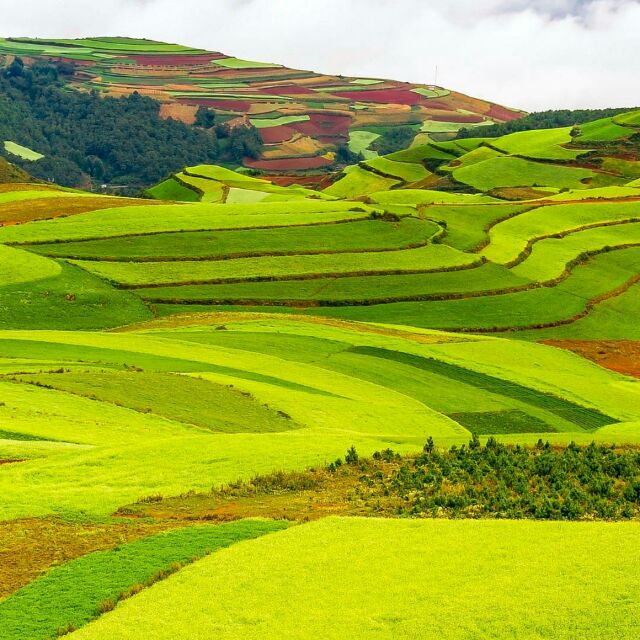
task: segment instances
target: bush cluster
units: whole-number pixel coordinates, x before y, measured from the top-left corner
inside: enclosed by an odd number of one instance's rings
[[[540,440],[535,447],[509,446],[490,438],[484,446],[475,435],[469,444],[443,451],[438,450],[430,438],[422,454],[412,459],[406,459],[387,474],[367,473],[361,478],[368,486],[367,494],[396,498],[395,509],[398,515],[443,517],[478,517],[551,519],[558,520],[604,519],[610,520],[627,519],[636,516],[640,509],[640,451],[633,449],[618,450],[613,446],[599,446],[594,443],[582,448],[573,443],[564,448],[556,448]],[[389,453],[383,453],[373,457],[389,459]]]

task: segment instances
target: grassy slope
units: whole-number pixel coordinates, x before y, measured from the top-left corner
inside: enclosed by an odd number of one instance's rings
[[[187,232],[162,234],[116,239],[42,245],[33,245],[32,250],[46,255],[75,257],[131,259],[177,259],[211,257],[227,257],[235,255],[264,255],[276,253],[335,252],[354,250],[399,249],[417,243],[425,242],[439,229],[433,222],[407,218],[396,224],[379,220],[365,220],[344,224],[252,230],[239,230],[224,232]]]
[[[72,261],[84,269],[105,279],[126,285],[145,286],[154,284],[195,283],[203,281],[246,280],[258,278],[268,279],[298,275],[333,274],[340,273],[424,271],[469,265],[479,262],[478,256],[464,254],[446,245],[428,245],[420,248],[385,252],[326,254],[300,256],[273,256],[206,262],[145,262],[135,263],[113,262]]]
[[[353,443],[363,455],[389,446],[400,451],[417,450],[431,433],[441,444],[466,441],[468,432],[443,414],[466,410],[522,409],[565,433],[544,434],[560,441],[611,438],[600,431],[588,434],[538,408],[522,405],[520,400],[443,380],[438,374],[422,373],[411,366],[386,363],[375,357],[352,350],[355,345],[398,350],[424,357],[435,357],[513,381],[599,410],[631,424],[639,420],[637,389],[620,384],[624,378],[557,349],[488,339],[438,346],[448,336],[413,334],[382,335],[374,329],[260,317],[248,325],[223,320],[228,331],[181,330],[131,334],[6,332],[0,341],[3,371],[37,371],[61,367],[84,371],[94,363],[100,368],[111,367],[115,376],[124,364],[146,370],[197,372],[202,379],[233,386],[273,409],[283,411],[304,428],[281,433],[212,433],[156,415],[57,391],[6,382],[1,385],[5,406],[0,407],[0,418],[11,416],[11,431],[78,444],[43,451],[40,442],[21,442],[19,451],[32,461],[6,466],[0,476],[0,488],[4,496],[1,519],[50,513],[108,513],[122,504],[150,494],[176,494],[283,467],[289,469],[335,459]],[[245,330],[262,331],[265,337],[242,343]],[[15,443],[0,440],[0,457],[16,450]],[[535,441],[536,434],[520,435],[520,441]],[[435,398],[425,391],[430,383],[438,391]],[[280,343],[283,334],[293,334],[288,342]],[[633,429],[624,438],[635,440]]]
[[[117,237],[135,234],[180,231],[188,231],[283,226],[328,222],[347,219],[358,219],[367,217],[372,209],[346,202],[303,201],[299,202],[225,205],[215,204],[187,204],[137,206],[133,217],[129,207],[116,208],[46,221],[40,221],[25,225],[0,228],[0,242],[9,243],[51,242],[94,238]]]
[[[153,314],[137,297],[128,292],[116,290],[104,281],[70,264],[63,264],[61,271],[58,275],[33,282],[0,286],[0,329],[43,329],[47,328],[64,329],[102,329],[126,324],[151,318]]]
[[[568,639],[587,633],[590,638],[635,638],[640,628],[637,600],[630,596],[640,585],[637,524],[441,521],[411,522],[398,520],[332,519],[296,528],[221,552],[200,562],[133,599],[76,634],[77,640],[172,638],[191,628],[190,638],[252,639],[321,637],[458,639],[479,638]],[[193,592],[202,596],[194,605]],[[287,572],[281,569],[286,558]]]

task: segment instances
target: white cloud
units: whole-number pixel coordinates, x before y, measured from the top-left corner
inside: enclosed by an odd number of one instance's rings
[[[640,105],[640,88],[636,64],[640,57],[640,0],[374,0],[180,0],[102,0],[98,3],[75,0],[53,3],[49,0],[0,0],[3,36],[75,37],[85,35],[117,35],[142,36],[221,51],[242,57],[280,62],[289,66],[343,74],[377,76],[431,83],[438,64],[440,83],[452,89],[524,109],[596,107]]]

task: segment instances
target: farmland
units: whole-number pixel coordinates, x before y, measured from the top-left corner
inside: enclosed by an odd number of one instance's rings
[[[637,524],[551,524],[473,521],[421,521],[328,519],[233,547],[192,566],[76,634],[78,638],[171,638],[189,623],[222,638],[307,638],[310,634],[339,639],[345,632],[355,638],[459,638],[496,636],[572,638],[585,631],[595,638],[621,637],[632,638],[637,627],[637,608],[628,595],[638,587],[637,574],[625,569],[639,561],[636,548]],[[194,591],[212,603],[205,615],[192,605]],[[279,563],[281,557],[289,558],[287,574],[283,574]],[[513,609],[527,611],[526,616],[513,619]],[[290,602],[301,603],[292,616]],[[430,571],[420,571],[416,566],[428,566]],[[389,592],[388,584],[399,585]],[[618,551],[611,557],[611,545]]]
[[[367,157],[324,178],[321,186],[209,164],[187,165],[145,191],[143,199],[100,195],[22,179],[0,185],[0,530],[0,638],[194,638],[460,638],[636,638],[639,632],[637,527],[640,513],[640,388],[637,365],[640,270],[640,200],[636,113],[575,127],[522,132],[497,138],[423,139],[404,151]],[[3,41],[0,45],[80,61],[84,89],[97,85],[106,92],[174,75],[178,86],[165,104],[188,104],[206,83],[234,84],[238,73],[247,76],[240,87],[206,87],[212,101],[252,101],[263,94],[281,99],[277,111],[247,110],[259,131],[318,127],[316,112],[291,108],[312,92],[333,100],[332,128],[346,127],[352,147],[367,151],[384,133],[363,128],[356,117],[386,100],[420,114],[423,101],[454,99],[442,90],[397,88],[386,82],[343,78],[319,92],[315,76],[292,77],[288,69],[147,41],[93,39],[63,42]],[[474,115],[436,114],[444,128]],[[346,126],[340,104],[362,103]]]
[[[334,165],[336,148],[350,146],[353,152],[373,156],[376,152],[367,152],[368,146],[385,131],[411,126],[417,131],[423,125],[441,137],[451,137],[463,126],[479,126],[519,118],[523,113],[439,87],[380,79],[337,76],[291,69],[279,64],[244,60],[221,53],[172,44],[127,38],[50,39],[0,38],[0,57],[11,60],[15,57],[66,65],[74,70],[65,80],[66,84],[82,92],[97,91],[100,95],[114,97],[129,96],[134,92],[158,101],[162,117],[178,119],[189,125],[197,123],[198,110],[202,108],[215,112],[219,124],[248,125],[258,130],[264,146],[258,157],[246,157],[235,163],[272,175],[319,175]],[[33,161],[42,156],[9,140],[7,150]],[[165,185],[165,189],[175,193],[176,185]]]

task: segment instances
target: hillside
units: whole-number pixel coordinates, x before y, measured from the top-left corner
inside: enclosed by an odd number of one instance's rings
[[[419,141],[402,151],[367,158],[323,179],[320,187],[211,164],[188,164],[147,190],[145,199],[109,196],[26,181],[0,187],[0,512],[0,637],[4,640],[105,639],[296,638],[419,639],[612,637],[637,637],[638,536],[640,513],[640,388],[637,363],[640,303],[640,112],[634,111],[571,127],[522,132],[494,138]],[[209,54],[166,47],[162,72],[186,55],[208,67]],[[75,43],[64,52],[99,65],[114,63]],[[8,43],[57,56],[61,44]],[[136,69],[154,66],[138,51]],[[84,83],[98,82],[85,70]]]
[[[5,159],[0,156],[0,184],[13,183],[25,183],[32,182],[33,178],[25,171],[17,167]]]
[[[430,135],[447,138],[463,127],[480,127],[521,117],[523,113],[439,87],[413,84],[382,79],[343,77],[291,69],[275,64],[242,60],[219,53],[152,41],[121,38],[97,38],[78,40],[42,40],[12,38],[0,40],[0,57],[9,63],[17,57],[28,65],[40,61],[60,63],[67,84],[82,91],[96,91],[105,96],[127,96],[135,92],[160,102],[162,117],[209,126],[201,108],[214,112],[218,124],[228,123],[230,127],[249,125],[258,129],[265,146],[258,157],[245,156],[244,165],[270,174],[318,173],[333,166],[336,152],[347,145],[352,153],[366,152],[377,140],[392,143],[396,132],[401,140]]]
[[[78,304],[56,306],[51,313],[25,318],[23,310],[4,322],[5,328],[105,328],[175,313],[227,311],[280,311],[407,325],[439,330],[495,334],[528,339],[592,338],[639,339],[633,311],[637,302],[640,178],[637,116],[635,112],[576,128],[519,133],[496,139],[471,139],[466,154],[461,142],[434,143],[358,164],[321,193],[297,186],[284,187],[214,166],[191,166],[148,192],[167,201],[97,199],[108,209],[93,211],[85,196],[53,191],[15,194],[31,202],[10,204],[11,194],[6,194],[6,220],[33,218],[29,223],[0,229],[0,241],[63,266],[55,287],[66,290],[76,277],[100,284],[100,292],[112,299],[107,316],[92,302],[76,316]],[[75,215],[52,219],[73,204]],[[33,304],[54,304],[37,296]]]

